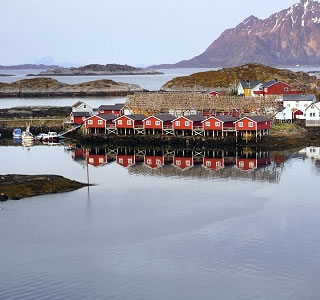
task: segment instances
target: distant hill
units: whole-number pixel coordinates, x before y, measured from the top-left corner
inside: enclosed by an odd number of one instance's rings
[[[300,2],[280,12],[274,14],[264,20],[259,19],[255,16],[251,16],[246,19],[235,28],[227,30],[207,48],[205,52],[189,60],[182,61],[172,65],[168,64],[155,66],[152,68],[178,68],[201,67],[227,67],[236,66],[249,63],[259,63],[277,66],[293,66],[297,65],[320,66],[320,3],[314,0],[300,0]],[[243,2],[243,10],[247,7]],[[265,1],[263,5],[269,5]]]
[[[23,64],[19,65],[15,65],[9,66],[0,65],[0,70],[22,70],[24,69],[29,70],[27,69],[34,70],[41,70],[54,69],[61,68],[60,66],[54,65],[35,64],[34,64]]]
[[[294,87],[298,87],[305,86],[309,89],[315,87],[316,81],[316,77],[312,76],[304,72],[295,72],[288,70],[279,69],[259,64],[249,64],[231,68],[226,68],[215,71],[211,71],[196,73],[189,76],[175,78],[165,84],[161,89],[167,91],[179,91],[194,90],[198,91],[215,89],[222,90],[228,90],[234,87],[241,80],[248,80],[252,81],[257,80],[264,82],[276,79],[290,84]]]
[[[79,97],[84,96],[124,96],[136,92],[140,92],[145,91],[140,86],[132,84],[117,82],[110,80],[99,80],[81,83],[72,85],[60,82],[51,78],[35,78],[33,79],[26,79],[10,83],[4,83],[0,82],[0,97],[42,97],[75,96]]]
[[[113,64],[102,65],[98,64],[91,64],[76,68],[56,68],[43,71],[36,75],[30,74],[28,76],[83,76],[106,75],[149,75],[162,74],[161,72],[155,71],[151,69],[138,68],[131,66],[127,65]]]

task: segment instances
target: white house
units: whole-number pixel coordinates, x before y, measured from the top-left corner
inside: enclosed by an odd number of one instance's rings
[[[239,82],[237,90],[237,94],[240,96],[252,96],[252,97],[256,96],[254,92],[262,89],[263,83],[259,81],[252,81],[244,80]]]
[[[320,102],[315,102],[317,103],[313,103],[307,107],[305,112],[306,120],[306,126],[309,127],[320,127]]]
[[[300,151],[299,150],[299,154],[301,154],[305,156],[310,159],[313,159],[320,160],[320,147],[308,147],[304,149]]]
[[[81,101],[79,101],[73,105],[72,108],[72,112],[82,113],[86,112],[91,114],[91,116],[94,112],[94,108],[91,105]]]
[[[285,122],[292,121],[293,119],[293,113],[291,109],[287,107],[283,107],[278,109],[275,115],[275,119],[279,122]]]
[[[283,95],[283,107],[291,109],[293,113],[293,118],[296,119],[306,119],[306,109],[313,103],[317,101],[317,97],[313,94],[303,95],[291,94],[287,94],[289,95]]]

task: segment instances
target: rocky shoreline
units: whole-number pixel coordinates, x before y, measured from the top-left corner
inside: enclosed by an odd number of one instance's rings
[[[87,186],[87,184],[80,183],[76,181],[70,180],[61,176],[53,175],[0,175],[0,201],[5,201],[10,199],[15,200],[42,195],[61,193],[73,191]]]

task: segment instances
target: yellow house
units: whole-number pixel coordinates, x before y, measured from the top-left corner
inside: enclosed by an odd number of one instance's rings
[[[245,96],[247,97],[254,96],[254,91],[259,91],[263,84],[259,81],[252,81],[244,80],[239,82],[238,89],[237,94],[238,92],[238,96]]]

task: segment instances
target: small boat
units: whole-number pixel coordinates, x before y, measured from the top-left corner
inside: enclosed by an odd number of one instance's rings
[[[13,138],[21,138],[22,136],[22,130],[19,128],[15,128],[13,132]]]
[[[36,138],[37,140],[42,141],[43,137],[47,135],[46,133],[41,133],[37,135]]]
[[[30,126],[28,126],[26,130],[27,131],[22,132],[22,141],[34,141],[34,137],[30,131]]]
[[[41,141],[46,142],[58,142],[60,138],[60,136],[56,133],[58,132],[48,132],[48,134],[42,136],[42,137]]]

